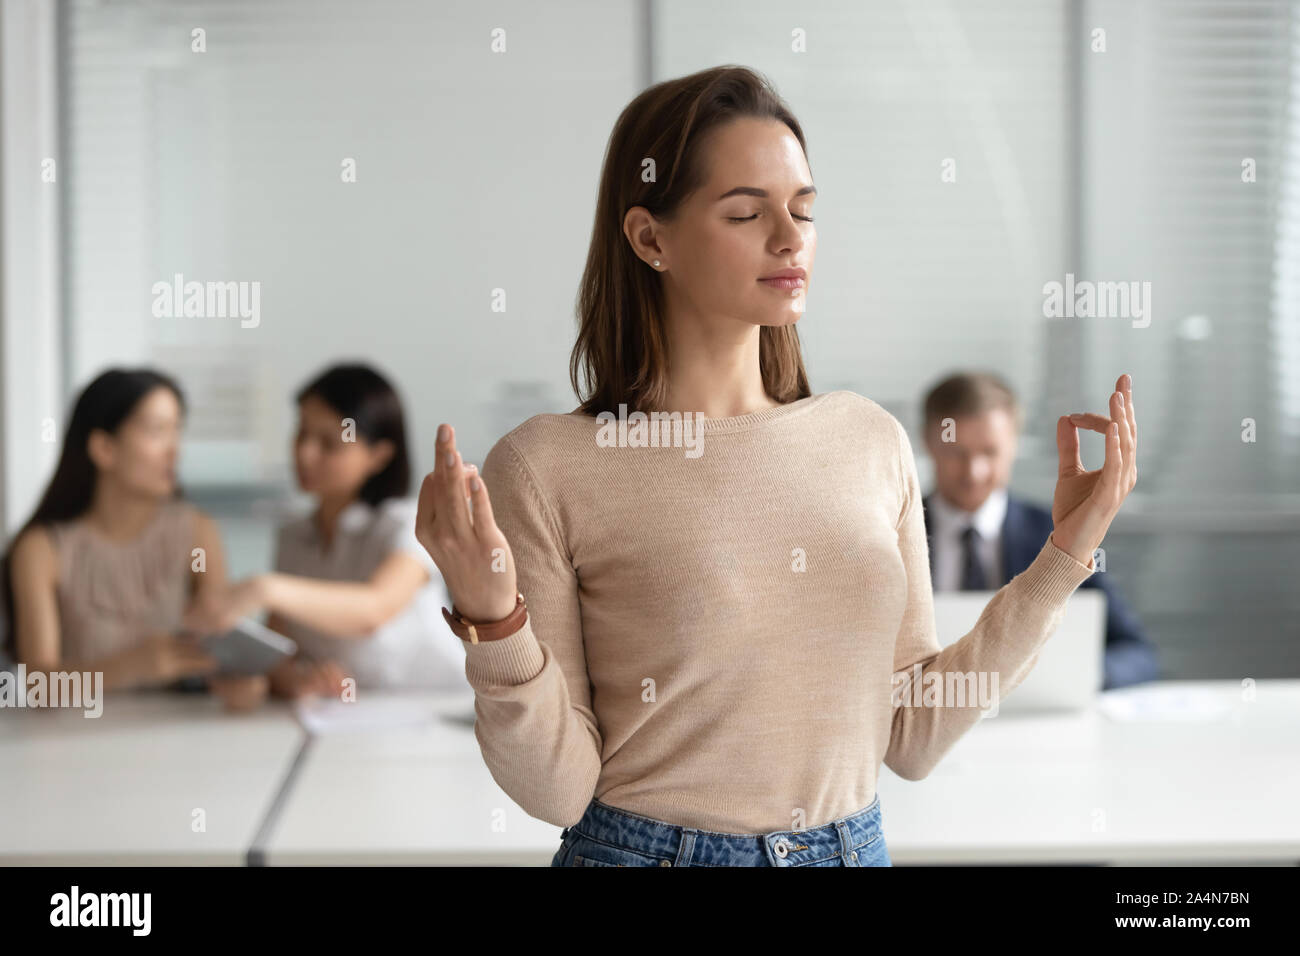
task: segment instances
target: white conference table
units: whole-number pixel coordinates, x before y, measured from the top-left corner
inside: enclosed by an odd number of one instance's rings
[[[0,850],[0,863],[158,863],[547,865],[558,845],[560,828],[529,817],[496,786],[480,755],[471,727],[441,718],[472,713],[472,692],[429,695],[364,694],[344,720],[307,734],[285,704],[273,704],[253,715],[223,715],[215,702],[200,696],[109,697],[103,719],[86,721],[77,713],[0,712]],[[1208,720],[1163,718],[1119,723],[1096,710],[1073,715],[1001,716],[979,723],[923,781],[904,781],[883,768],[879,787],[886,838],[894,863],[1057,863],[1300,862],[1300,681],[1259,681],[1254,702],[1246,702],[1236,681],[1155,684],[1162,695],[1200,694],[1218,701],[1224,712]],[[198,806],[207,812],[207,833],[191,832],[191,812]]]
[[[1300,862],[1300,681],[1259,681],[1254,702],[1244,702],[1238,682],[1161,682],[1160,697],[1204,696],[1224,709],[1216,718],[1199,721],[1169,717],[1120,723],[1096,710],[1070,715],[1003,715],[981,722],[963,738],[924,781],[905,781],[883,768],[879,787],[885,836],[895,864],[978,863],[1050,863]],[[264,848],[266,863],[548,864],[559,842],[559,829],[527,817],[491,782],[469,728],[438,727],[390,729],[381,736],[331,734],[314,739],[301,771]],[[490,830],[493,811],[504,814],[505,832]],[[1150,685],[1111,693],[1152,695]]]
[[[1216,704],[1223,713],[1198,721],[1189,713],[1118,723],[1096,709],[1075,715],[1004,715],[983,721],[966,734],[924,781],[906,781],[885,770],[878,785],[885,837],[895,863],[1072,863],[1163,864],[1300,863],[1300,681],[1296,680],[1256,681],[1254,701],[1244,701],[1241,684],[1234,681],[1166,682],[1108,692],[1104,697],[1153,696]]]
[[[474,696],[470,692],[430,695],[388,694],[383,698],[399,718],[415,709],[430,715],[422,724],[314,734],[266,842],[255,849],[255,861],[271,865],[351,864],[480,865],[547,865],[560,844],[561,828],[529,816],[499,788],[484,762],[471,724],[443,720],[442,714],[473,720]],[[334,705],[337,712],[366,704],[360,693],[356,705]]]
[[[241,865],[305,736],[285,706],[233,718],[221,712],[220,703],[204,694],[106,694],[100,718],[85,718],[81,710],[4,709],[0,715],[0,865]]]

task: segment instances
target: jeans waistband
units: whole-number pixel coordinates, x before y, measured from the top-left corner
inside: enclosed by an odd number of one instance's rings
[[[673,825],[592,800],[579,823],[563,831],[565,839],[571,830],[586,838],[619,847],[672,859],[676,865],[704,865],[723,866],[740,865],[764,857],[772,866],[787,866],[828,858],[840,853],[847,857],[881,837],[882,827],[878,793],[867,807],[848,816],[813,828],[780,830],[757,834],[726,833]]]

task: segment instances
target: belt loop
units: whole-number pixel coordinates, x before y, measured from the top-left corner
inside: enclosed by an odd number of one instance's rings
[[[847,823],[842,820],[835,823],[840,838],[841,848],[842,862],[844,866],[852,866],[856,865],[855,861],[851,858],[853,842],[851,836],[851,830]]]
[[[689,866],[693,853],[697,831],[689,828],[682,828],[682,838],[674,865],[675,866]]]

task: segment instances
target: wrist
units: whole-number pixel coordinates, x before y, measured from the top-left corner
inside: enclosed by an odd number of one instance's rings
[[[446,608],[442,609],[443,616],[448,625],[457,636],[474,644],[486,641],[503,639],[517,632],[527,619],[527,608],[521,593],[516,592],[515,601],[510,611],[503,616],[490,619],[480,619],[465,615],[454,603],[451,612]]]
[[[253,591],[254,599],[260,608],[275,611],[278,594],[280,577],[275,571],[258,575],[253,578]]]
[[[1094,549],[1089,549],[1081,555],[1081,549],[1074,542],[1067,539],[1063,540],[1054,530],[1048,537],[1058,549],[1068,554],[1082,565],[1092,568],[1093,555]]]
[[[509,616],[515,609],[517,605],[517,599],[513,599],[506,605],[495,605],[490,608],[484,609],[482,613],[466,613],[457,605],[453,603],[453,610],[460,614],[467,620],[477,624],[490,624],[500,622]]]

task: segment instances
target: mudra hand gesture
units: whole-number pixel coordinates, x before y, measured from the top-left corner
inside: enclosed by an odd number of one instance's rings
[[[1113,519],[1136,482],[1136,422],[1132,399],[1131,376],[1123,374],[1110,397],[1110,417],[1092,413],[1079,413],[1058,418],[1057,440],[1060,463],[1052,510],[1054,528],[1051,537],[1055,544],[1085,565],[1091,565],[1093,554],[1100,545]],[[1099,469],[1085,471],[1081,460],[1077,426],[1106,435],[1104,465]]]
[[[415,535],[439,568],[457,610],[468,620],[482,622],[500,621],[515,609],[517,590],[515,567],[507,540],[494,521],[487,490],[473,465],[464,465],[456,448],[454,430],[445,424],[439,427],[434,470],[426,476],[420,490]]]

